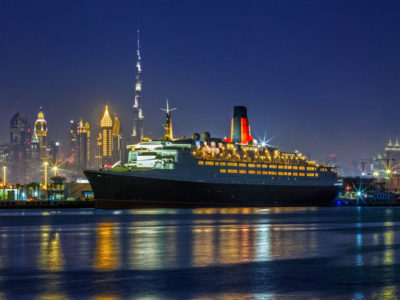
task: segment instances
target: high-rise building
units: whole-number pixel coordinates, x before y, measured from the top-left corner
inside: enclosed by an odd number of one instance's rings
[[[390,140],[385,148],[385,158],[387,159],[386,166],[386,167],[390,167],[389,166],[393,169],[397,171],[400,170],[400,144],[398,139],[395,140],[397,141],[393,144],[392,140]]]
[[[114,123],[112,133],[112,163],[115,164],[115,163],[120,162],[121,165],[122,163],[123,157],[122,148],[123,150],[122,143],[122,134],[120,122],[118,117],[115,114],[114,119]]]
[[[82,118],[78,124],[76,131],[76,157],[77,167],[80,169],[86,169],[89,167],[90,161],[90,127],[88,122],[83,123]]]
[[[96,140],[95,158],[95,165],[96,167],[100,167],[103,165],[102,160],[102,150],[103,152],[102,145],[102,135],[100,131]]]
[[[398,138],[395,143],[394,145],[390,139],[385,149],[385,153],[387,158],[396,161],[396,163],[398,163],[400,162],[400,146]]]
[[[31,127],[26,117],[21,115],[20,113],[16,113],[10,120],[10,143],[9,145],[11,170],[10,175],[10,182],[15,183],[24,183],[27,177],[26,170],[26,160],[30,159],[31,153],[31,144],[32,132]]]
[[[137,61],[136,66],[137,70],[135,87],[135,91],[133,109],[133,128],[131,138],[131,143],[136,143],[140,142],[143,137],[143,123],[144,119],[141,102],[142,84],[142,77],[141,58],[140,51],[139,34],[138,30],[137,51]]]
[[[51,164],[55,164],[59,163],[60,155],[59,151],[60,145],[60,144],[61,143],[52,141],[53,142],[49,142],[47,148],[46,147],[47,155],[47,161],[53,163]]]
[[[3,144],[1,145],[0,146],[0,162],[6,162],[9,158],[9,145],[7,144]]]
[[[35,122],[34,131],[34,135],[37,137],[38,145],[39,143],[40,160],[46,160],[47,158],[47,154],[46,150],[47,146],[46,142],[47,134],[47,123],[45,119],[44,118],[44,114],[41,108],[38,114],[37,120]]]
[[[34,161],[40,161],[40,147],[39,140],[35,132],[35,130],[33,130],[31,141],[31,159]]]
[[[73,120],[70,121],[69,138],[69,151],[68,155],[69,155],[68,161],[71,163],[73,163],[75,161],[76,157],[76,150],[77,144],[76,146],[77,140],[77,123]]]
[[[108,106],[106,106],[106,107],[100,122],[101,133],[102,153],[101,158],[102,156],[102,163],[100,164],[110,166],[112,163],[112,139],[113,121],[108,110]]]
[[[70,127],[69,134],[70,138],[69,143],[70,151],[69,158],[66,160],[73,165],[71,165],[74,169],[78,170],[87,169],[91,164],[91,138],[90,140],[91,132],[90,127],[88,122],[84,122],[81,117],[79,122],[70,121]]]

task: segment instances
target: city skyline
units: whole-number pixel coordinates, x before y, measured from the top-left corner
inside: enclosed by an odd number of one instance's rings
[[[383,152],[389,138],[395,139],[400,133],[400,123],[396,112],[400,109],[398,79],[400,42],[396,39],[400,26],[397,16],[400,5],[392,0],[381,4],[374,1],[322,3],[315,1],[305,1],[300,5],[289,1],[273,2],[239,2],[229,5],[225,2],[214,4],[210,2],[178,4],[148,3],[123,3],[117,8],[101,1],[95,2],[88,1],[78,5],[47,3],[1,3],[1,26],[6,29],[5,42],[0,48],[1,62],[5,71],[0,74],[0,101],[7,109],[1,112],[0,144],[9,142],[9,121],[18,110],[33,124],[39,108],[43,106],[48,126],[48,140],[60,140],[63,148],[67,144],[69,120],[83,118],[91,124],[97,124],[103,108],[107,105],[119,116],[125,135],[129,135],[132,127],[132,102],[135,88],[137,28],[141,31],[142,64],[144,69],[143,107],[146,115],[145,134],[155,138],[162,136],[164,116],[160,109],[167,97],[180,110],[174,114],[174,131],[176,136],[189,136],[194,132],[209,131],[212,136],[229,137],[232,106],[246,104],[253,137],[276,137],[271,142],[285,150],[298,150],[311,154],[311,158],[318,159],[335,153],[343,163]],[[226,9],[225,19],[222,23],[218,13]],[[22,20],[12,28],[14,19]],[[328,13],[324,15],[317,13],[322,9]],[[39,20],[44,11],[49,12]],[[243,10],[247,13],[241,18]]]

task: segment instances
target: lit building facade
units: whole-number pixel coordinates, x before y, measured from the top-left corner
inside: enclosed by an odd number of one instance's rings
[[[97,167],[101,167],[102,165],[102,136],[101,132],[99,132],[96,141],[95,158],[95,166]]]
[[[82,119],[78,122],[70,121],[70,125],[69,134],[70,138],[69,143],[70,151],[70,155],[67,161],[71,163],[74,169],[79,170],[86,169],[90,167],[92,162],[91,157],[91,131],[90,126],[88,122],[84,122]]]
[[[89,167],[90,163],[90,127],[88,122],[83,123],[82,118],[78,124],[76,131],[76,157],[77,167],[80,169],[86,169]]]
[[[40,146],[38,138],[34,130],[32,134],[31,143],[31,159],[34,161],[40,161]]]
[[[138,30],[137,51],[137,62],[136,64],[137,70],[135,88],[135,92],[133,108],[133,128],[131,138],[131,142],[136,143],[140,142],[143,137],[143,123],[144,119],[142,107],[141,103],[142,95],[142,77],[141,58],[140,51],[139,34]]]
[[[123,149],[122,144],[122,132],[119,118],[116,116],[114,116],[114,121],[112,133],[112,163],[114,164],[119,161],[122,164],[123,155],[122,150]]]
[[[59,148],[60,150],[60,143],[58,142],[56,142],[52,141],[54,142],[49,142],[47,147],[46,149],[47,153],[47,157],[46,159],[47,161],[52,163],[53,164],[59,163],[60,161],[60,153]]]
[[[44,114],[42,110],[39,111],[37,119],[35,122],[34,129],[34,136],[39,146],[39,156],[40,160],[46,160],[47,158],[47,154],[46,150],[47,146],[46,142],[47,134],[47,123],[45,119],[44,118]]]
[[[9,157],[9,145],[7,144],[4,144],[0,145],[0,162],[4,162],[8,161]]]
[[[73,120],[70,121],[69,138],[69,145],[70,151],[68,161],[70,162],[75,162],[77,143],[77,123]]]
[[[26,117],[21,115],[20,113],[16,113],[10,120],[10,132],[9,155],[11,170],[9,179],[11,183],[23,183],[27,180],[26,173],[26,167],[27,169],[26,161],[31,158],[31,146],[32,132],[31,127]]]
[[[385,153],[386,157],[387,158],[394,161],[396,164],[400,162],[400,145],[398,140],[398,138],[394,144],[392,142],[390,139],[385,149]]]
[[[106,106],[106,107],[100,122],[101,134],[101,154],[102,160],[101,165],[111,165],[112,163],[112,139],[113,125],[113,121],[108,110],[108,106]]]

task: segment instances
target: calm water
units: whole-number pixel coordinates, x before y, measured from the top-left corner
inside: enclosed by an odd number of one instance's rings
[[[146,210],[106,211],[89,209],[79,210],[0,210],[0,299],[231,299],[283,299],[292,297],[324,299],[394,299],[400,296],[400,208],[295,208],[245,209]]]

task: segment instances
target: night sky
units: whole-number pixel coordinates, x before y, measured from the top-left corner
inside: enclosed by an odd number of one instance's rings
[[[120,116],[125,134],[130,134],[136,59],[136,31],[139,26],[141,33],[143,80],[143,103],[145,119],[145,132],[153,137],[162,136],[164,115],[160,108],[164,106],[166,97],[178,109],[174,114],[174,132],[177,137],[207,130],[214,136],[223,137],[228,135],[233,105],[247,105],[253,137],[275,137],[271,142],[288,151],[299,149],[317,160],[336,152],[341,163],[367,157],[382,151],[388,139],[400,135],[400,1],[350,1],[284,1],[128,1],[17,1],[0,0],[0,143],[9,142],[9,120],[17,110],[28,116],[32,124],[42,105],[48,122],[50,140],[60,140],[65,146],[69,120],[83,117],[93,128],[106,104]]]

